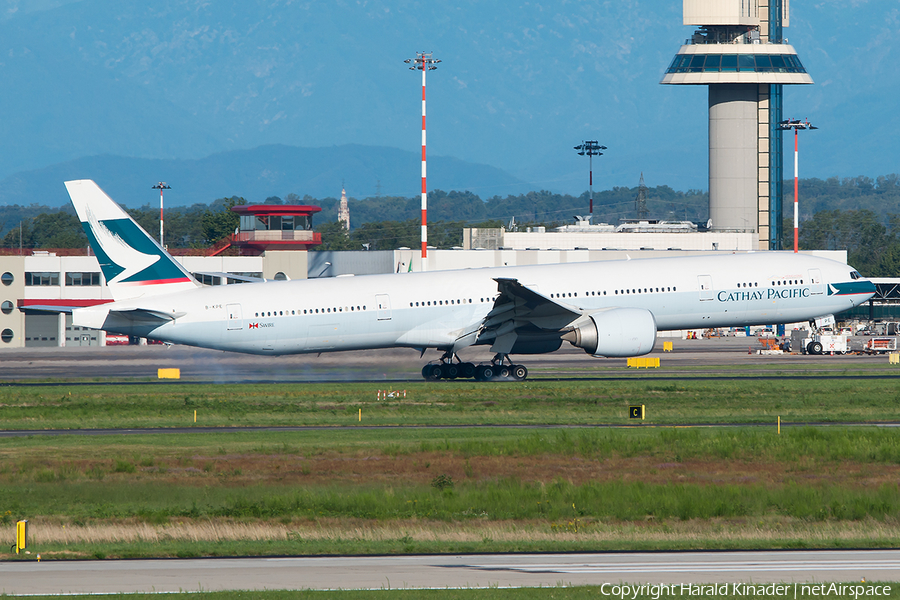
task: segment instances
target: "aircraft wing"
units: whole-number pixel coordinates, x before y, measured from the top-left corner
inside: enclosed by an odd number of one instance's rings
[[[488,341],[493,340],[492,351],[504,353],[509,353],[518,338],[542,331],[558,331],[583,314],[578,308],[551,299],[512,278],[496,278],[499,294],[492,309],[481,322],[477,335],[477,341]]]

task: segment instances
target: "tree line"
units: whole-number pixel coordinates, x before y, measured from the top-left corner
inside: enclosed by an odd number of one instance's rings
[[[235,231],[239,224],[239,215],[229,209],[234,206],[247,203],[245,199],[239,197],[219,198],[210,205],[196,204],[189,207],[174,207],[165,210],[164,232],[167,246],[174,249],[207,248]],[[40,249],[61,248],[86,248],[89,242],[71,205],[55,210],[44,207],[45,211],[23,219],[16,225],[8,229],[2,239],[2,248]],[[148,206],[137,209],[126,209],[127,213],[146,231],[155,237],[159,229],[159,209]]]
[[[900,176],[894,174],[873,179],[862,177],[800,180],[800,248],[847,249],[849,262],[865,276],[893,277],[900,273],[900,216],[889,209],[900,204]],[[435,190],[429,193],[429,245],[439,248],[461,247],[463,227],[508,227],[513,216],[516,227],[541,226],[551,227],[570,222],[575,215],[587,215],[588,193],[577,196],[542,191],[483,200],[473,193]],[[272,195],[261,203],[314,204],[324,209],[313,219],[323,240],[318,250],[389,250],[403,247],[418,248],[420,244],[420,198],[376,197],[349,200],[352,229],[348,233],[337,220],[338,198],[317,199],[289,194],[283,199]],[[33,205],[29,207],[0,207],[0,231],[4,231],[2,247],[30,249],[86,247],[88,241],[70,205],[56,210]],[[165,215],[166,243],[171,249],[208,248],[236,230],[240,217],[229,208],[248,201],[236,196],[217,199],[209,205],[167,208]],[[708,193],[696,190],[678,192],[665,185],[647,189],[647,206],[652,219],[705,222],[708,217]],[[619,187],[594,193],[594,222],[618,223],[622,218],[635,218],[638,188]],[[159,209],[148,205],[127,211],[151,236],[159,229]],[[792,214],[793,181],[785,181],[784,215]],[[783,248],[793,247],[793,222],[785,218]],[[17,212],[22,215],[21,224],[6,225]]]

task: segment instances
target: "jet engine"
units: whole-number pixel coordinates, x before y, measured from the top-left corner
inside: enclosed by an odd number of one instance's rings
[[[563,335],[562,339],[570,342],[575,346],[583,349],[589,354],[600,357],[632,357],[649,353],[655,344],[657,329],[655,319],[652,313],[646,309],[632,308],[616,308],[589,314],[575,322],[570,330]]]

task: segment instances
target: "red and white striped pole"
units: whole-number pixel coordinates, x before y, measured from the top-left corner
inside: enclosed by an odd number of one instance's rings
[[[798,155],[798,129],[794,128],[795,140],[794,167],[794,249],[794,253],[798,253],[799,249],[799,220],[798,197],[798,192],[799,188],[798,181],[799,162]]]
[[[165,249],[164,238],[164,233],[163,190],[166,189],[170,189],[172,188],[165,183],[167,182],[159,182],[154,186],[150,189],[159,189],[160,193],[160,228],[159,241],[161,246]]]
[[[412,63],[411,70],[422,70],[422,120],[421,183],[421,267],[422,271],[427,271],[427,188],[426,177],[427,173],[426,160],[426,72],[438,68],[434,65],[442,61],[432,58],[432,53],[416,52],[416,59],[408,59],[404,61],[408,64]]]
[[[799,163],[798,140],[798,131],[801,129],[807,129],[812,130],[818,128],[809,124],[809,121],[803,122],[798,119],[790,119],[779,122],[778,129],[783,130],[793,130],[795,135],[794,170],[794,252],[799,253],[799,210],[798,206],[799,182]]]
[[[422,128],[421,143],[422,147],[421,154],[421,247],[422,271],[426,271],[427,247],[427,191],[426,176],[427,172],[426,163],[426,72],[428,70],[423,63],[422,74]]]

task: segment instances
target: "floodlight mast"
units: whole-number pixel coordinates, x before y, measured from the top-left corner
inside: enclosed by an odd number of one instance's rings
[[[583,141],[582,144],[574,147],[574,149],[579,150],[578,155],[589,155],[589,208],[590,218],[593,214],[592,174],[592,157],[595,155],[599,156],[603,154],[600,150],[607,150],[606,146],[599,145],[596,140]]]
[[[793,130],[795,139],[794,164],[794,254],[799,252],[799,223],[798,192],[799,188],[798,181],[799,160],[798,159],[798,131],[802,129],[805,130],[813,130],[818,128],[810,124],[808,120],[804,122],[797,119],[788,119],[778,123],[778,129],[783,130]]]
[[[160,232],[159,237],[160,245],[165,249],[164,238],[164,230],[163,207],[163,190],[172,188],[165,182],[159,182],[150,189],[159,189],[160,193]]]
[[[433,58],[433,53],[417,52],[415,59],[407,59],[403,62],[412,65],[409,70],[422,70],[422,137],[421,182],[421,247],[422,271],[427,271],[427,196],[426,173],[426,71],[435,70],[441,61]]]

